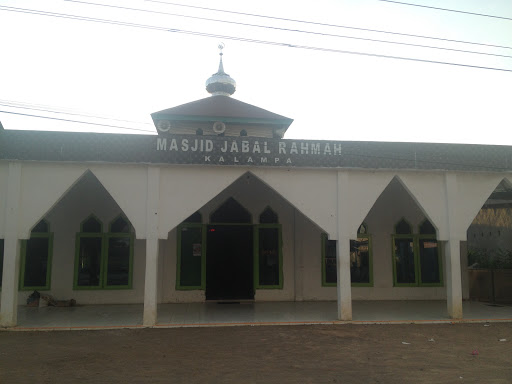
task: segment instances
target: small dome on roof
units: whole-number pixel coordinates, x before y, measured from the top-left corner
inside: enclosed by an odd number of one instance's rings
[[[236,81],[224,72],[222,57],[223,55],[222,50],[224,47],[223,43],[219,45],[220,53],[220,60],[219,67],[218,71],[209,78],[206,82],[206,90],[213,96],[220,95],[227,96],[231,96],[236,90]]]

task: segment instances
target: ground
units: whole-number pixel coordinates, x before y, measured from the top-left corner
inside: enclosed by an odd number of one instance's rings
[[[0,332],[0,383],[230,383],[500,383],[512,383],[512,323],[445,324],[362,325],[250,326],[161,329],[127,329],[94,331]]]

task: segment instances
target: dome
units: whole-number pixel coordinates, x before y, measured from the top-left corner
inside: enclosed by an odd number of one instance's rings
[[[213,74],[206,82],[206,90],[213,96],[220,95],[227,96],[231,96],[236,90],[236,81],[224,72],[222,57],[223,53],[222,54],[223,45],[219,45],[220,53],[220,60],[219,67],[217,73]]]

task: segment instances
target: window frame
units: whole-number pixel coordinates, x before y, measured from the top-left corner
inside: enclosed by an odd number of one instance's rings
[[[369,266],[369,279],[368,283],[360,282],[352,282],[351,280],[351,286],[354,287],[373,287],[374,282],[373,279],[373,253],[372,238],[371,234],[365,233],[358,233],[356,238],[364,238],[368,239],[368,244],[369,250],[368,248]]]
[[[331,282],[327,282],[326,279],[326,263],[325,265],[326,257],[326,249],[327,241],[329,241],[327,233],[322,233],[321,236],[321,258],[322,280],[322,287],[336,287],[337,285],[337,281],[333,283]],[[336,256],[336,267],[337,265],[337,254]],[[336,244],[336,248],[338,246],[337,242]]]
[[[4,254],[5,240],[4,238],[0,238],[0,261],[1,268],[0,269],[0,291],[2,290],[3,278],[2,276],[3,274]]]
[[[351,280],[351,287],[373,287],[374,282],[373,277],[373,253],[372,238],[371,234],[367,233],[358,233],[357,238],[368,238],[369,254],[369,283],[353,282]],[[326,281],[326,267],[325,263],[326,255],[325,248],[326,250],[326,243],[329,239],[327,233],[321,233],[321,258],[322,280],[322,287],[337,287],[337,282],[331,283]],[[360,228],[362,224],[367,229],[366,223],[362,223],[359,227]],[[336,248],[338,245],[338,241],[336,240]],[[337,258],[336,260],[336,266],[337,264]],[[353,241],[354,239],[349,240]]]
[[[48,221],[44,220],[48,227],[48,232],[31,232],[30,238],[27,240],[22,240],[21,244],[20,257],[21,255],[20,262],[19,291],[40,290],[45,291],[51,289],[51,270],[52,266],[53,244],[53,234],[50,229],[50,225]],[[46,284],[43,286],[25,286],[24,283],[26,262],[27,242],[34,238],[48,238],[48,247],[46,279]]]
[[[133,285],[133,266],[134,244],[134,232],[133,227],[127,217],[122,214],[118,215],[111,220],[108,227],[109,232],[103,232],[103,222],[92,214],[80,223],[80,232],[76,233],[75,244],[75,259],[73,285],[73,290],[123,290],[132,289]],[[101,238],[100,267],[99,284],[96,286],[82,286],[78,285],[78,279],[80,244],[82,238]],[[129,261],[128,284],[122,285],[107,285],[107,278],[109,251],[109,238],[126,238],[129,237]],[[127,221],[130,228],[130,232],[110,232],[111,226],[120,217]],[[83,224],[92,217],[100,223],[102,232],[83,232]]]
[[[278,223],[274,223],[270,224],[255,224],[253,227],[253,281],[254,289],[283,289],[283,254],[282,247],[283,249],[282,232],[282,224]],[[278,230],[278,252],[279,274],[278,272],[279,283],[276,285],[260,285],[259,280],[259,230],[266,228],[274,228]]]
[[[186,222],[181,224],[177,226],[177,248],[176,254],[177,258],[176,271],[176,276],[175,289],[179,291],[198,290],[206,290],[206,244],[207,224],[197,223],[190,223]],[[181,230],[184,228],[201,228],[201,284],[198,286],[185,286],[181,284],[181,247],[182,241]]]
[[[443,263],[443,258],[442,249],[436,235],[418,234],[417,237],[417,252],[418,262],[418,285],[425,287],[440,287],[444,286]],[[432,239],[436,241],[437,247],[437,255],[439,274],[439,283],[422,283],[421,279],[420,246],[420,240],[424,239]]]
[[[398,234],[394,233],[392,236],[391,249],[393,276],[393,287],[444,287],[443,264],[442,247],[439,246],[439,242],[436,234],[426,234],[414,233],[414,228],[408,221],[402,218],[395,225],[395,233],[396,231],[396,225],[403,220],[407,222],[410,226],[412,233],[408,234]],[[411,239],[413,243],[414,271],[415,275],[415,283],[397,283],[397,275],[395,255],[395,239]],[[421,270],[420,247],[420,239],[431,239],[436,240],[437,245],[437,253],[440,283],[421,283]],[[418,226],[418,233],[421,227],[429,219],[424,219]]]

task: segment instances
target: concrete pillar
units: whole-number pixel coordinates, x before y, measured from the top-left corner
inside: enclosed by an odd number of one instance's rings
[[[18,289],[20,261],[20,241],[18,238],[18,229],[21,188],[21,163],[9,163],[6,202],[5,225],[4,250],[4,256],[2,282],[0,317],[0,326],[6,327],[17,326],[17,321]]]
[[[347,172],[338,172],[337,179],[337,269],[337,293],[338,315],[338,320],[352,320],[351,278],[350,273],[350,237],[349,232],[350,224],[350,219],[348,214],[348,208],[344,205],[348,203],[346,193],[348,189],[349,177]]]
[[[461,267],[461,271],[462,293],[462,300],[470,300],[469,289],[469,279],[468,252],[467,241],[462,241],[460,247],[461,245],[461,261],[460,259]]]
[[[299,235],[303,230],[303,220],[298,213],[298,211],[294,208],[293,229],[293,241],[294,267],[295,281],[294,279],[295,287],[295,301],[304,301],[304,265],[303,254],[304,256],[303,237]]]
[[[156,167],[148,167],[147,190],[146,213],[146,259],[145,282],[144,302],[143,325],[148,326],[154,326],[157,321],[158,279],[158,271],[159,241],[158,234],[159,220],[158,216],[159,212],[159,199],[160,169]]]
[[[146,238],[146,260],[145,283],[144,302],[143,325],[146,326],[154,326],[157,321],[157,296],[158,292],[157,288],[158,284],[158,264],[159,240],[154,238]]]
[[[337,250],[337,291],[338,313],[338,320],[352,320],[352,310],[351,287],[350,262],[350,237],[338,237]]]
[[[451,239],[445,243],[446,267],[447,300],[447,309],[449,317],[456,319],[460,319],[463,317],[462,302],[462,288],[461,275],[460,252],[460,239]]]
[[[467,240],[465,238],[467,227],[460,223],[459,201],[461,200],[457,175],[452,173],[447,173],[445,176],[446,198],[446,205],[445,210],[446,212],[448,233],[447,240],[444,245],[446,261],[447,309],[449,317],[458,319],[463,317],[462,304],[461,258],[460,252],[461,248],[461,241]]]

